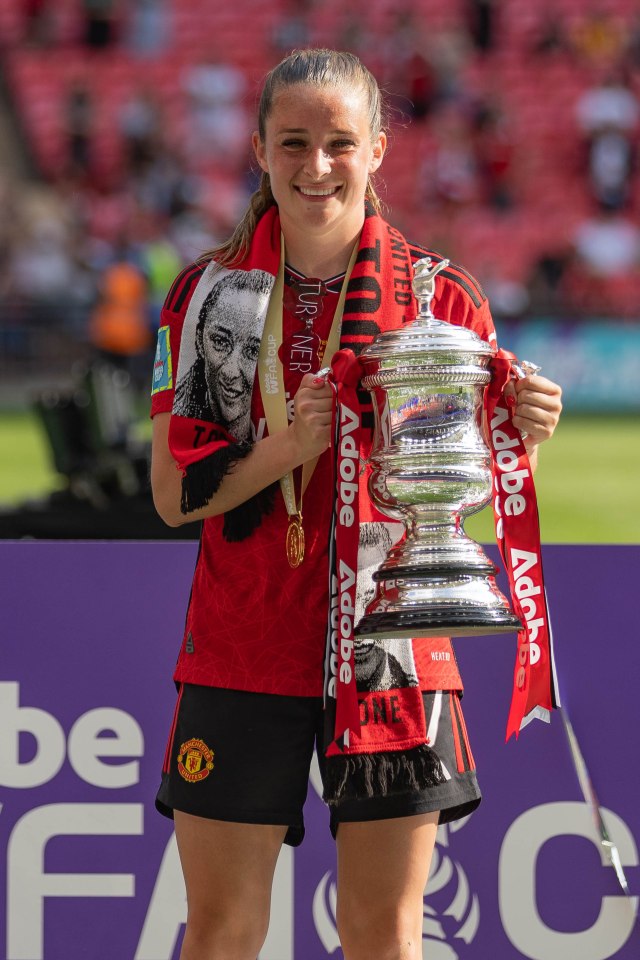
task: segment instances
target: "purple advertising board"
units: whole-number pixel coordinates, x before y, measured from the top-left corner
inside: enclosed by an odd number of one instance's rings
[[[175,697],[171,674],[178,648],[197,547],[195,543],[85,543],[1,542],[2,648],[0,667],[0,828],[5,894],[0,915],[0,955],[10,960],[173,960],[178,956],[185,915],[184,889],[170,822],[156,814],[153,802]],[[465,709],[485,800],[470,819],[440,829],[424,906],[423,949],[428,960],[464,960],[471,957],[498,960],[638,960],[640,937],[636,916],[640,886],[637,686],[640,672],[636,609],[640,547],[546,546],[544,557],[561,692],[592,778],[612,842],[616,843],[631,894],[626,896],[599,845],[589,806],[584,802],[559,713],[549,725],[534,721],[516,741],[503,742],[516,646],[514,636],[467,638],[454,642],[466,684]],[[284,848],[277,868],[270,930],[260,960],[319,960],[342,957],[335,926],[335,857],[326,814],[313,772],[305,811],[307,835],[300,849]]]

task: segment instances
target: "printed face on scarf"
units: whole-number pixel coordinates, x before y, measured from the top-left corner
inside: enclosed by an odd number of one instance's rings
[[[358,685],[363,689],[371,689],[384,690],[417,684],[418,680],[413,668],[411,658],[407,655],[409,648],[403,641],[358,640],[355,645],[355,672]]]
[[[210,314],[205,321],[202,338],[202,348],[208,392],[213,402],[219,405],[221,419],[233,432],[235,424],[244,416],[248,418],[253,381],[260,344],[259,329],[259,319],[256,308],[264,304],[266,297],[259,297],[249,290],[236,290],[227,287],[217,299],[215,311],[216,323],[210,323]]]
[[[299,83],[276,92],[271,113],[267,119],[264,142],[254,132],[253,144],[260,167],[269,174],[272,193],[278,205],[283,231],[296,230],[313,237],[330,237],[338,244],[352,242],[361,229],[364,216],[363,206],[368,177],[380,166],[386,145],[386,138],[383,132],[372,143],[366,97],[362,89],[321,86]]]

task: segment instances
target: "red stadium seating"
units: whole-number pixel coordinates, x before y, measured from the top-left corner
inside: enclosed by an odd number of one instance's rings
[[[485,55],[470,52],[461,76],[468,91],[497,91],[514,136],[514,205],[504,213],[475,203],[454,213],[450,238],[455,255],[477,272],[487,258],[499,260],[507,274],[524,280],[552,234],[560,245],[568,241],[577,223],[589,212],[589,202],[581,168],[581,145],[574,114],[576,100],[595,75],[595,66],[584,57],[557,53],[535,56],[532,51],[551,13],[564,19],[565,31],[574,37],[586,17],[584,0],[550,0],[544,5],[514,0],[497,6],[496,49]],[[202,0],[198,7],[172,0],[170,40],[167,49],[152,57],[135,58],[121,46],[96,54],[81,46],[82,21],[80,0],[56,0],[53,44],[45,50],[25,45],[22,6],[15,0],[0,0],[0,39],[9,85],[39,166],[46,177],[55,178],[62,173],[68,155],[63,111],[66,92],[76,78],[87,85],[95,105],[95,150],[101,172],[109,176],[122,168],[123,152],[117,126],[117,111],[129,94],[150,83],[163,101],[170,142],[181,140],[187,103],[181,85],[182,68],[215,50],[244,71],[249,82],[248,103],[274,57],[274,30],[290,6],[287,0],[245,0],[240,4],[221,5],[213,0]],[[434,151],[433,130],[418,124],[397,132],[383,168],[388,200],[398,218],[416,239],[428,240],[433,212],[423,198],[419,181],[420,164]],[[378,67],[380,50],[398,20],[395,0],[370,0],[352,4],[370,35],[368,50],[361,52],[366,63]],[[460,29],[468,5],[462,0],[419,0],[411,7],[423,30],[424,49],[439,32]],[[326,0],[311,5],[309,25],[314,43],[338,44],[349,7],[340,0]],[[603,0],[597,7],[613,18],[614,27],[629,29],[637,5],[631,0]],[[237,199],[239,184],[223,184],[217,171],[214,189],[205,192],[205,206],[212,209],[222,195],[225,216]],[[640,72],[637,67],[632,81],[640,94]]]

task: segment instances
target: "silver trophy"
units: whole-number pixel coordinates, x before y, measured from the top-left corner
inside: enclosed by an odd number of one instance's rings
[[[479,544],[464,534],[464,519],[483,508],[491,499],[492,481],[490,454],[482,433],[483,393],[491,375],[487,367],[496,350],[470,330],[436,319],[431,310],[436,274],[448,265],[448,259],[435,264],[427,257],[415,263],[413,289],[420,308],[416,320],[402,328],[381,334],[361,354],[364,364],[363,386],[372,392],[376,422],[371,461],[373,467],[369,487],[373,501],[385,515],[405,522],[406,538],[390,549],[384,562],[374,574],[378,594],[356,628],[356,636],[377,638],[484,635],[517,630],[522,626],[494,581],[497,569]],[[376,395],[381,387],[387,401],[379,406]]]

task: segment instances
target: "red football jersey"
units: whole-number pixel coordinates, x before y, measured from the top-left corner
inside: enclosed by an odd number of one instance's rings
[[[281,492],[277,488],[274,508],[247,539],[230,543],[222,537],[223,516],[204,520],[182,644],[174,676],[177,681],[284,695],[322,696],[328,604],[328,539],[332,502],[331,456],[328,451],[320,457],[304,497],[302,510],[306,544],[303,564],[292,570],[284,550],[288,519]],[[155,364],[151,414],[171,412],[183,321],[192,295],[206,264],[188,266],[177,278],[164,304]],[[440,298],[433,301],[436,315],[474,330],[486,340],[496,339],[487,301],[474,280],[453,265],[439,277]],[[462,685],[449,639],[414,640],[414,655],[422,689],[460,689]],[[322,311],[313,321],[314,332],[326,343],[338,299],[342,277],[327,282]],[[267,432],[260,392],[255,382],[251,405],[252,434],[257,441]],[[285,292],[283,318],[283,341],[285,345],[303,326]],[[361,336],[354,324],[343,323],[341,347],[359,350]],[[304,372],[285,363],[285,388],[292,400]],[[289,288],[300,276],[287,270],[286,283]],[[415,258],[427,255],[425,250],[415,249]],[[294,475],[298,492],[301,470]]]

